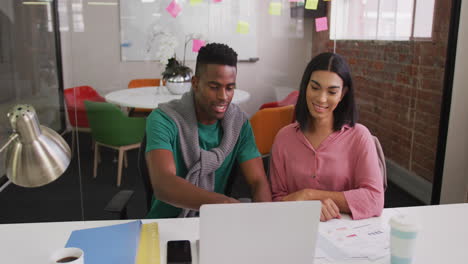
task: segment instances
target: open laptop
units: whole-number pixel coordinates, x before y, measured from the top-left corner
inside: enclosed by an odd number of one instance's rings
[[[320,218],[321,205],[320,201],[301,201],[296,202],[247,203],[231,204],[217,204],[203,205],[200,210],[200,260],[199,264],[283,264],[287,263],[302,264],[313,264],[314,258],[318,225]]]

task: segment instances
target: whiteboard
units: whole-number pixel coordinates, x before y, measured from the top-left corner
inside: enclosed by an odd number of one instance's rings
[[[166,9],[173,0],[120,0],[121,61],[148,61],[157,60],[159,52],[164,52],[161,47],[167,46],[167,34],[171,35],[176,41],[175,53],[178,59],[182,59],[184,54],[184,43],[195,33],[208,43],[216,42],[227,44],[238,53],[238,59],[254,61],[257,59],[257,1],[247,0],[224,0],[217,2],[210,0],[203,0],[198,4],[192,5],[189,0],[175,0],[182,9],[175,19]],[[192,51],[192,41],[188,41],[186,52],[186,60],[196,60],[197,53]],[[249,32],[245,34],[237,33],[237,27],[240,20],[249,23]]]

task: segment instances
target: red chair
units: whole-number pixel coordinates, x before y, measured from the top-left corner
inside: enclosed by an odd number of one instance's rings
[[[74,153],[76,138],[75,134],[79,131],[84,132],[91,132],[86,113],[84,102],[86,100],[98,102],[105,102],[105,99],[101,96],[100,96],[96,90],[89,86],[79,86],[77,87],[69,88],[64,90],[64,94],[67,110],[69,120],[71,125],[73,129],[72,134],[72,153]],[[76,116],[74,115],[76,110]]]
[[[290,105],[294,105],[296,104],[299,93],[299,91],[292,91],[289,95],[282,100],[281,101],[269,102],[262,105],[259,109],[260,110],[265,108],[280,107]]]

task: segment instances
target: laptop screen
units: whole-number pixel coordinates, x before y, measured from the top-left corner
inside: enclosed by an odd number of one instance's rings
[[[205,264],[237,264],[262,263],[275,264],[294,263],[298,264],[305,263],[309,264],[313,263],[321,205],[320,201],[301,201],[295,202],[248,203],[230,204],[217,204],[203,205],[200,210],[200,263]]]

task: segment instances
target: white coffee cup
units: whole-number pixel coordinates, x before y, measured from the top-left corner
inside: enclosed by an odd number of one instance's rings
[[[391,264],[410,264],[412,261],[414,256],[416,241],[418,233],[421,228],[416,218],[412,217],[414,216],[400,214],[392,217],[389,222],[391,227],[390,242]]]
[[[82,249],[78,248],[61,248],[54,252],[51,256],[51,264],[84,264],[84,253]]]

